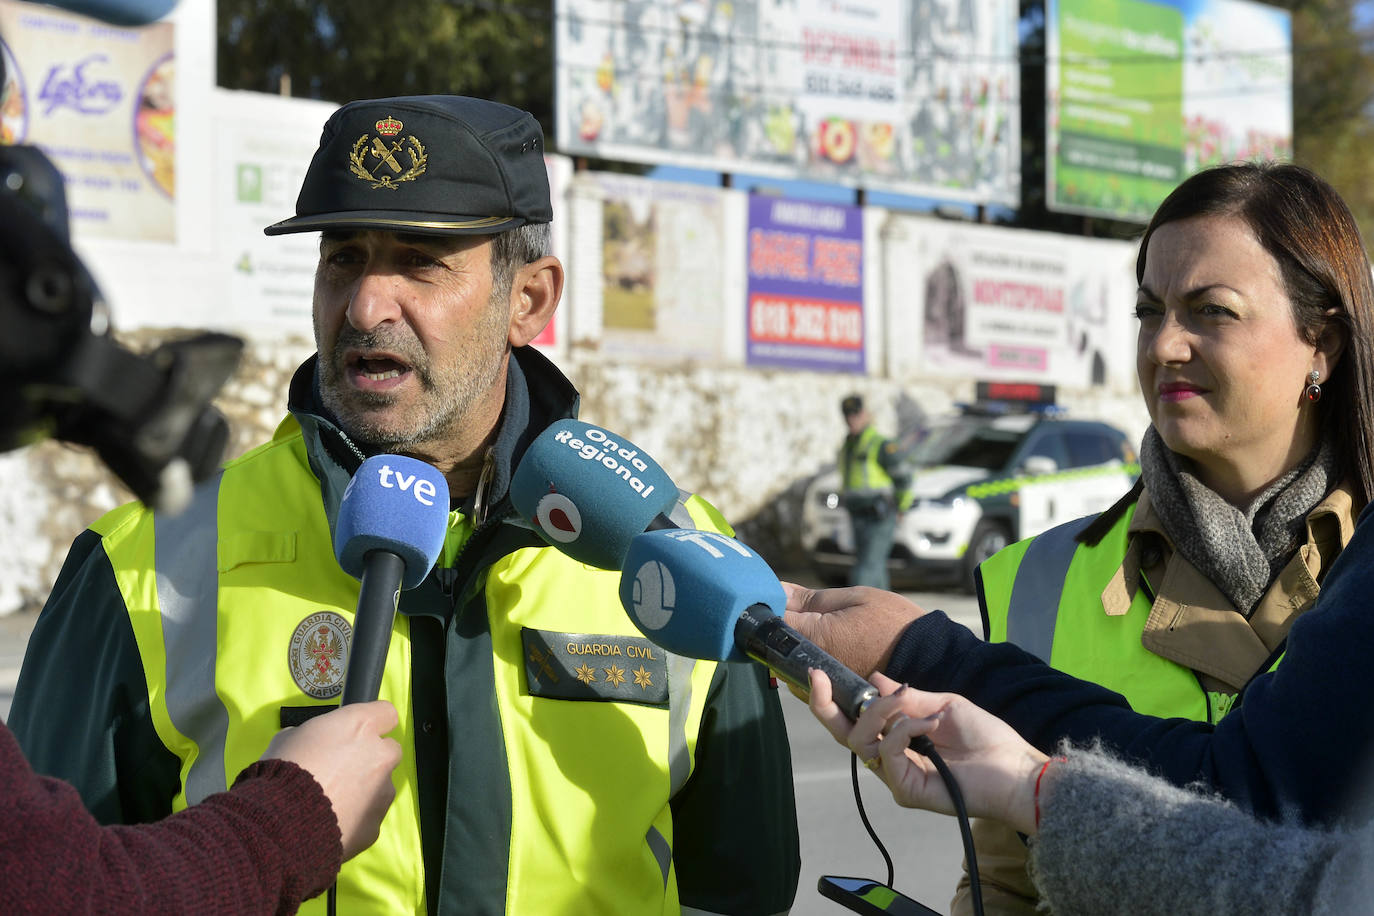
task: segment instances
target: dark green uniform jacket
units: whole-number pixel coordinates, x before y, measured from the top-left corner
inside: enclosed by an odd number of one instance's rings
[[[381,691],[400,711],[397,796],[375,845],[345,865],[338,880],[340,913],[583,914],[707,913],[768,914],[787,911],[795,894],[799,861],[789,748],[778,698],[760,665],[706,663],[667,654],[641,637],[618,604],[618,573],[591,569],[545,546],[511,510],[507,492],[512,469],[538,431],[577,410],[577,394],[568,381],[536,351],[521,348],[511,360],[504,414],[473,502],[456,508],[439,565],[419,587],[402,593]],[[295,374],[288,417],[270,442],[229,463],[180,516],[161,518],[134,504],[115,510],[78,537],[31,638],[9,721],[36,770],[72,781],[94,813],[106,824],[152,821],[220,789],[262,753],[275,730],[336,703],[359,586],[334,561],[330,533],[343,489],[364,456],[319,408],[312,358]],[[683,526],[726,527],[712,507],[685,494],[673,516]],[[301,912],[323,912],[318,898]]]

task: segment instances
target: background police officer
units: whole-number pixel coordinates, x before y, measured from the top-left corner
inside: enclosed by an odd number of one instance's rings
[[[856,394],[845,397],[840,405],[849,432],[839,451],[838,464],[842,502],[849,514],[854,530],[855,562],[850,575],[850,585],[866,585],[885,589],[889,587],[887,560],[892,547],[898,517],[909,507],[911,475],[897,442],[883,436],[872,426],[871,417],[860,396]]]

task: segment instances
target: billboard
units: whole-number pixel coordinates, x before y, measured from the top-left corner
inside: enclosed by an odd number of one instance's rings
[[[314,278],[319,256],[319,239],[316,232],[266,237],[262,228],[293,214],[304,175],[319,142],[320,128],[337,106],[332,103],[218,89],[214,93],[216,265],[223,276],[227,311],[234,316],[235,327],[310,334]]]
[[[725,357],[725,301],[723,279],[726,191],[714,188],[654,181],[634,176],[598,172],[590,176],[602,198],[602,305],[601,352],[610,357],[635,361],[722,361]]]
[[[863,293],[863,215],[860,207],[816,203],[753,195],[749,202],[746,262],[746,358],[748,365],[861,372],[865,371]]]
[[[0,143],[36,145],[51,159],[63,175],[73,233],[89,238],[153,241],[175,241],[177,84],[173,23],[165,22],[138,28],[122,28],[44,6],[0,0],[0,52],[4,57],[5,84],[0,89]]]
[[[889,359],[896,373],[1038,383],[1076,389],[1130,389],[1135,383],[1134,345],[1137,323],[1130,306],[1135,302],[1134,245],[1123,241],[1080,238],[1002,228],[952,224],[901,216],[888,236]]]
[[[683,0],[660,3],[628,3],[621,0],[557,0],[555,137],[561,153],[812,180],[977,202],[1018,204],[1020,188],[1019,93],[1015,0]]]
[[[1244,0],[1047,0],[1047,127],[1046,186],[1048,206],[1054,210],[1145,222],[1166,194],[1187,176],[1206,166],[1239,159],[1292,157],[1291,57],[1291,15],[1285,11]]]

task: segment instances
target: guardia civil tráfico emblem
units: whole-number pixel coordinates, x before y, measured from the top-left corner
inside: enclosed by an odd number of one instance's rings
[[[413,180],[426,172],[427,154],[419,139],[411,135],[397,139],[405,125],[399,120],[389,116],[374,123],[375,132],[361,135],[353,146],[350,156],[350,171],[358,178],[369,182],[372,188],[395,189],[400,183]]]
[[[289,655],[289,666],[294,681],[303,692],[315,698],[328,699],[338,696],[342,690],[352,631],[350,623],[340,614],[329,611],[322,611],[306,617],[296,628],[290,640]]]

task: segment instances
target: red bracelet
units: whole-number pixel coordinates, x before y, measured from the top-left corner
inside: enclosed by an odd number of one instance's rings
[[[1035,781],[1034,794],[1034,813],[1035,825],[1038,830],[1040,820],[1040,804],[1039,802],[1042,779],[1051,762],[1066,762],[1067,758],[1061,756],[1048,758],[1042,765]]]

